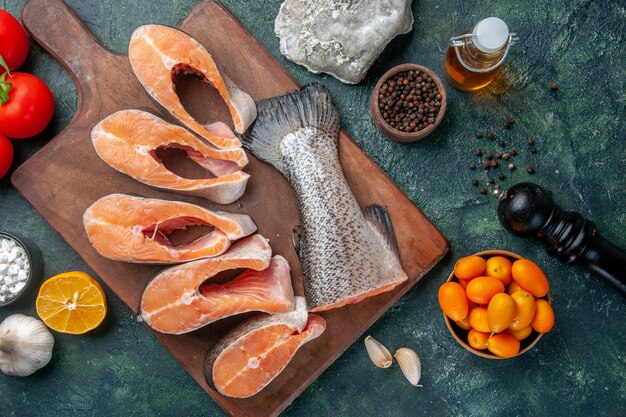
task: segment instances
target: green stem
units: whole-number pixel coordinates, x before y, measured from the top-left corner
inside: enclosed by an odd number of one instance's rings
[[[12,77],[10,69],[0,54],[0,65],[5,71],[0,77],[0,105],[6,104],[9,100],[8,96],[12,88],[12,83],[6,81],[6,76]]]

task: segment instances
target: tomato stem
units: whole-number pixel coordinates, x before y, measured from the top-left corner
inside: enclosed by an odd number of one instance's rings
[[[12,77],[8,66],[0,54],[0,65],[5,71],[0,77],[0,105],[6,104],[9,100],[8,95],[12,88],[12,83],[6,81],[6,76]]]

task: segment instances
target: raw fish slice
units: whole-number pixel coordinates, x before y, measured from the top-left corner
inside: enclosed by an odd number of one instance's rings
[[[144,321],[154,329],[162,333],[179,334],[193,331],[210,323],[229,316],[251,311],[261,311],[271,313],[278,313],[294,310],[294,299],[288,263],[282,256],[271,258],[271,249],[264,238],[257,234],[236,244],[227,252],[221,256],[183,264],[166,270],[157,275],[148,285],[143,294],[141,304],[141,315]],[[228,282],[221,284],[205,282],[221,272],[241,268],[249,269]]]
[[[275,167],[288,179],[297,196],[302,228],[299,255],[301,261],[305,294],[310,311],[322,311],[358,302],[368,297],[390,290],[408,279],[400,261],[391,220],[385,207],[374,205],[362,211],[344,176],[338,154],[338,142],[340,127],[339,115],[328,90],[319,85],[313,85],[296,92],[258,102],[259,118],[242,138],[245,147],[259,158]]]
[[[145,184],[174,192],[201,197],[220,204],[230,204],[243,195],[249,175],[239,170],[247,164],[248,160],[244,150],[239,148],[223,150],[209,146],[182,127],[170,124],[150,113],[138,110],[121,110],[109,116],[97,124],[91,131],[91,140],[98,155],[108,164],[117,170],[128,175]],[[155,153],[158,148],[177,148],[185,151],[190,158],[217,178],[191,179],[180,177],[166,168]]]
[[[207,353],[204,369],[205,379],[223,395],[240,398],[249,397],[259,392],[284,370],[300,347],[306,343],[320,336],[325,330],[326,322],[320,315],[308,314],[304,297],[296,297],[296,311],[270,316],[264,315],[252,317],[235,328]]]
[[[136,29],[132,34],[129,47],[129,58],[133,71],[147,92],[161,105],[175,117],[189,128],[217,147],[222,149],[240,147],[241,143],[228,126],[220,122],[207,126],[198,123],[185,109],[176,93],[173,78],[174,74],[179,71],[196,74],[215,87],[229,108],[235,128],[240,133],[245,131],[256,118],[256,106],[251,97],[239,89],[231,80],[221,74],[209,52],[197,41],[186,33],[171,27],[160,25],[144,25]]]
[[[213,212],[195,205],[181,202],[151,199],[120,194],[113,194],[101,198],[91,205],[83,214],[83,223],[89,239],[94,248],[103,256],[111,259],[129,262],[167,264],[183,262],[222,254],[229,248],[232,242],[255,232],[256,226],[248,215]],[[183,229],[193,225],[202,225],[215,227],[210,232],[185,245],[175,246],[167,238],[174,230]]]

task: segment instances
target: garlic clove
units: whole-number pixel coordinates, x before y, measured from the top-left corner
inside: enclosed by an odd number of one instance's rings
[[[27,376],[48,364],[52,356],[52,351],[54,343],[54,338],[43,322],[34,318],[20,314],[15,314],[6,318],[0,325],[0,369],[3,373],[14,376]]]
[[[393,361],[392,357],[388,349],[375,339],[368,335],[365,339],[365,343],[366,349],[370,358],[375,365],[380,368],[386,368],[390,367]]]
[[[421,377],[421,362],[416,352],[408,348],[399,348],[396,352],[394,356],[398,362],[401,369],[404,375],[411,384],[417,387],[422,387],[422,385],[418,385],[419,381]]]

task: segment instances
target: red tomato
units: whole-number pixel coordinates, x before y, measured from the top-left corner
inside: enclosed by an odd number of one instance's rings
[[[15,72],[11,76],[7,76],[5,81],[12,83],[12,88],[8,95],[9,101],[0,106],[0,133],[12,138],[20,139],[34,136],[42,131],[49,123],[54,113],[54,98],[49,88],[42,80],[31,74]]]
[[[2,178],[9,170],[11,166],[13,158],[13,148],[12,144],[9,139],[4,136],[0,135],[0,178]]]
[[[20,23],[9,13],[0,9],[0,54],[7,64],[10,70],[17,68],[23,64],[27,57],[29,49],[29,43],[27,35]]]

